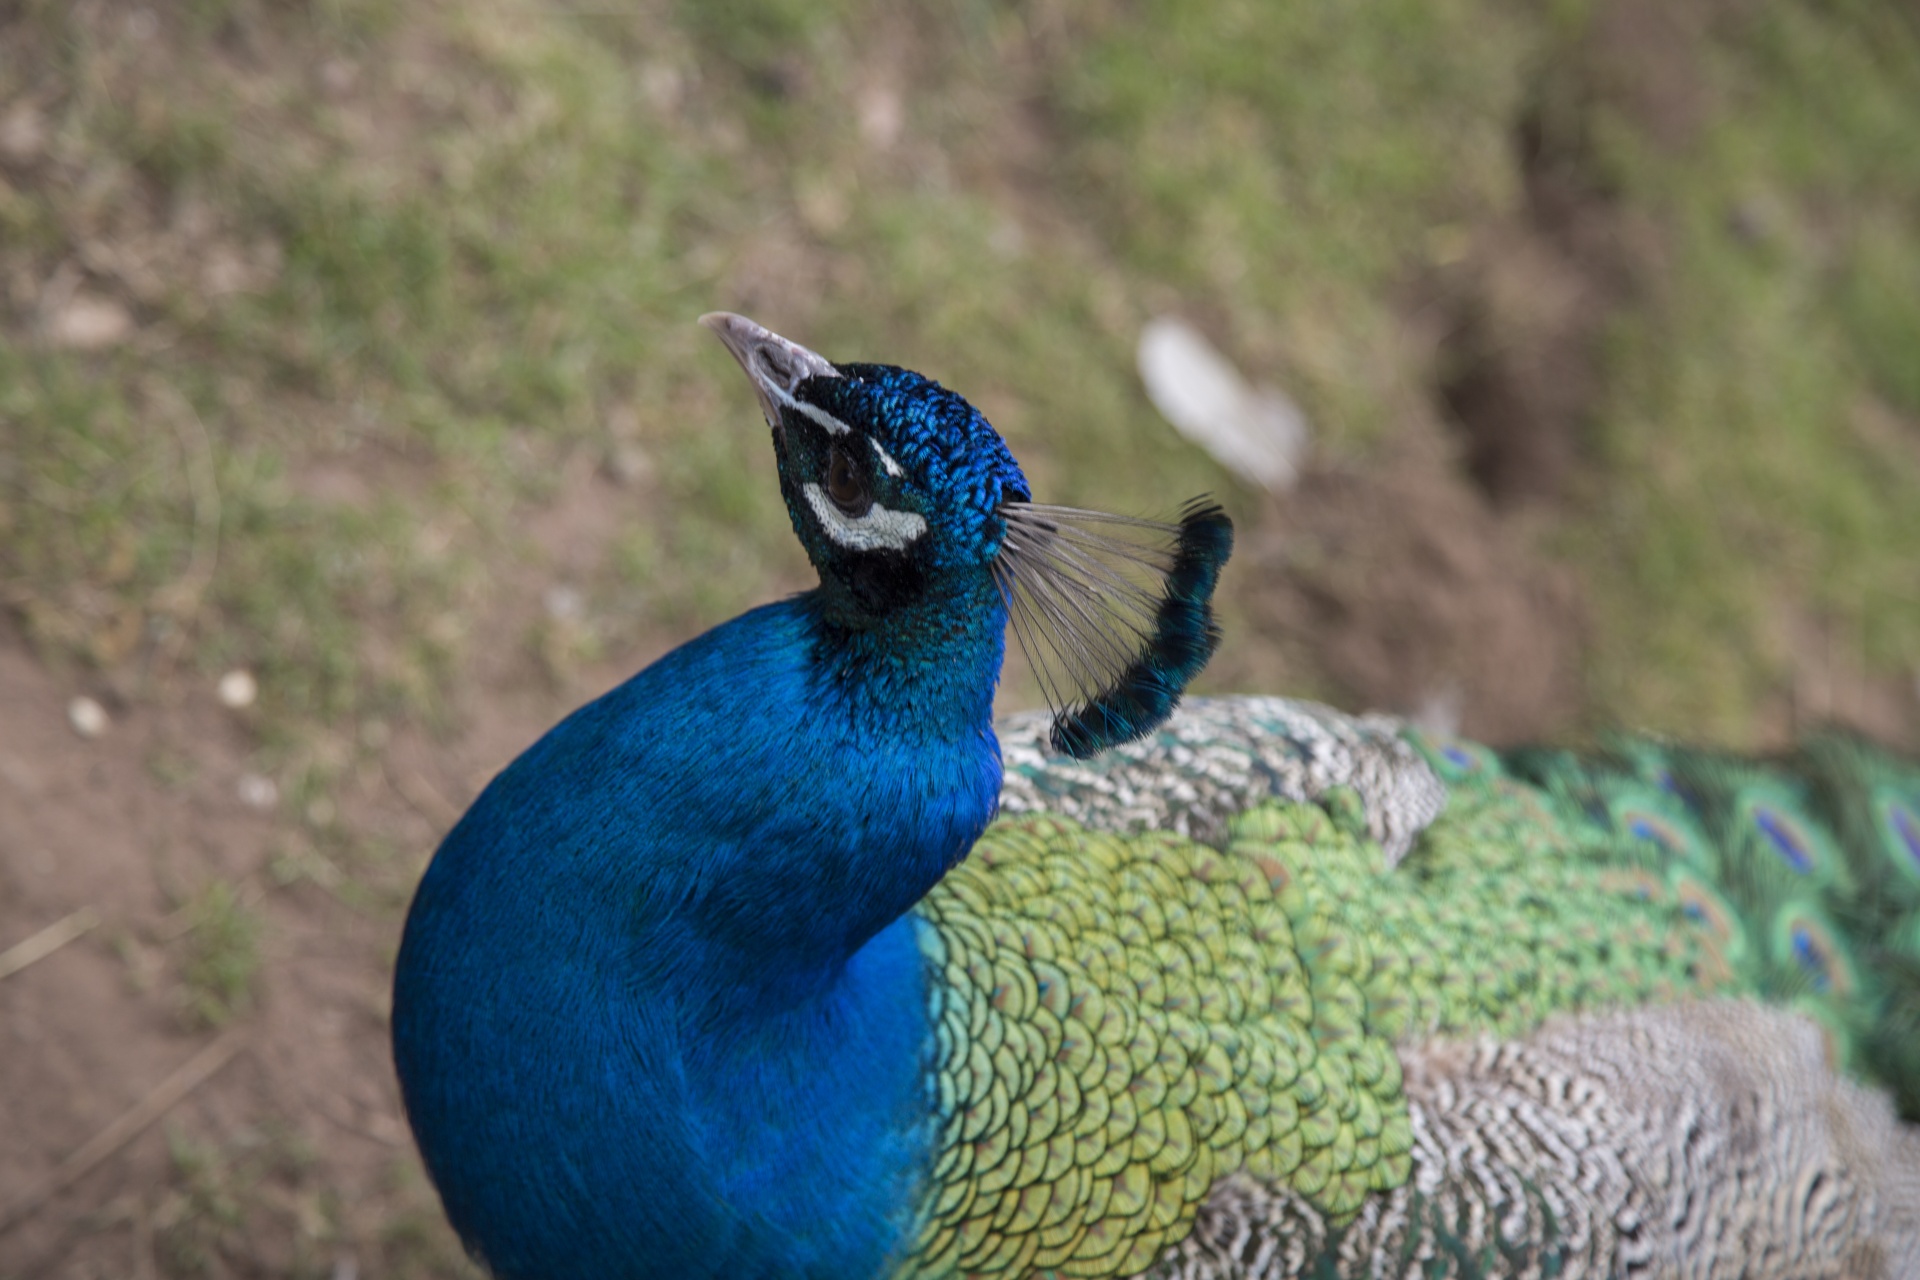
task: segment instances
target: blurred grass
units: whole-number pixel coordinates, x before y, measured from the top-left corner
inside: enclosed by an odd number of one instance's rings
[[[187,1014],[194,1022],[207,1027],[222,1027],[249,1010],[259,963],[260,922],[232,884],[223,880],[211,880],[182,907],[187,930],[182,939],[181,974]]]
[[[835,355],[893,360],[929,370],[985,406],[1049,498],[1148,511],[1211,487],[1247,518],[1260,506],[1153,417],[1131,373],[1139,323],[1168,306],[1199,316],[1304,402],[1331,456],[1366,459],[1433,390],[1428,358],[1408,335],[1404,295],[1433,243],[1514,215],[1524,198],[1516,131],[1594,19],[1581,2],[1530,8],[1479,0],[1367,8],[1067,0],[1017,7],[982,1],[910,17],[875,2],[642,3],[614,12],[516,4],[205,0],[174,16],[29,3],[12,19],[0,65],[44,127],[38,154],[0,170],[0,262],[12,299],[0,355],[0,589],[44,648],[111,668],[250,665],[261,674],[265,739],[291,753],[320,728],[385,716],[443,722],[478,649],[520,643],[563,665],[604,651],[594,637],[686,634],[804,578],[745,389],[690,320],[715,305],[747,310]],[[1657,145],[1629,115],[1584,103],[1609,199],[1659,229],[1664,279],[1610,323],[1586,483],[1550,541],[1593,589],[1592,715],[1740,742],[1790,674],[1795,618],[1838,629],[1871,673],[1903,675],[1920,647],[1920,247],[1919,52],[1912,23],[1881,5],[1770,0],[1708,42],[1709,119],[1684,147]],[[525,529],[571,458],[643,457],[626,531],[590,583],[581,634],[497,635],[504,591],[541,560]],[[55,286],[117,299],[134,322],[124,342],[65,350],[39,336]],[[244,284],[216,288],[216,259]]]
[[[1920,275],[1920,150],[1910,144],[1920,98],[1920,44],[1911,17],[1881,4],[1843,3],[1828,6],[1764,5],[1704,67],[1721,107],[1682,153],[1662,152],[1614,120],[1602,162],[1624,200],[1642,208],[1667,231],[1667,274],[1649,300],[1614,323],[1598,426],[1606,484],[1574,548],[1598,594],[1597,696],[1622,717],[1738,743],[1753,735],[1755,709],[1792,677],[1797,632],[1817,624],[1839,637],[1833,646],[1864,670],[1920,678]]]
[[[152,1259],[167,1276],[218,1277],[240,1273],[319,1277],[334,1273],[344,1233],[339,1202],[314,1181],[315,1154],[307,1141],[277,1125],[239,1127],[218,1141],[195,1138],[176,1125],[168,1128],[167,1141],[173,1177],[152,1211]],[[471,1274],[471,1268],[443,1265],[440,1274]],[[423,1257],[420,1261],[430,1265],[439,1259]],[[429,1273],[423,1265],[414,1274]]]

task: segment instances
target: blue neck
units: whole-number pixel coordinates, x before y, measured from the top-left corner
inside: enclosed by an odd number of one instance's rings
[[[1001,770],[990,710],[1002,655],[1003,607],[986,574],[864,630],[828,622],[814,593],[751,612],[689,643],[559,725],[497,778],[442,845],[416,896],[396,973],[394,1048],[410,1115],[452,1220],[501,1277],[558,1275],[863,1274],[880,1269],[914,1227],[930,1146],[924,977],[908,910],[972,844],[996,806]]]
[[[804,621],[803,691],[784,681],[759,689],[743,671],[735,644],[725,644],[719,671],[687,681],[710,694],[729,680],[749,706],[724,713],[712,703],[698,709],[704,724],[674,734],[703,791],[686,811],[684,856],[646,869],[661,885],[649,904],[657,915],[650,923],[679,944],[661,959],[679,982],[691,954],[711,981],[702,998],[726,1016],[763,1016],[821,996],[836,983],[841,968],[868,940],[908,911],[969,849],[997,803],[1001,764],[991,726],[992,699],[1002,657],[1003,607],[990,585],[967,601],[936,600],[891,618],[883,629],[848,630],[820,618],[811,597],[746,616],[715,635],[763,616]],[[649,717],[649,737],[662,730],[657,712]],[[971,619],[963,630],[951,630],[955,616]]]

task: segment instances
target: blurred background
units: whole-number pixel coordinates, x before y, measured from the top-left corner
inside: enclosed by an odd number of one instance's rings
[[[406,900],[433,844],[486,779],[559,715],[695,632],[807,582],[748,386],[695,316],[737,309],[833,358],[908,364],[969,396],[1005,433],[1043,499],[1152,515],[1213,491],[1241,530],[1223,588],[1227,640],[1201,688],[1274,692],[1405,713],[1496,742],[1582,739],[1620,724],[1761,751],[1834,721],[1912,751],[1920,735],[1920,9],[1890,0],[1386,0],[1372,5],[1164,0],[630,0],[174,0],[0,0],[0,1277],[471,1276],[412,1154],[386,1061],[386,981]],[[1162,419],[1135,363],[1143,332],[1177,320],[1308,426],[1291,483],[1226,467]],[[1016,669],[1005,703],[1035,700]]]

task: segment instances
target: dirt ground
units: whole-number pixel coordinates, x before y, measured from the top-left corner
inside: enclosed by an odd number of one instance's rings
[[[362,1260],[355,1232],[371,1200],[385,1219],[395,1186],[409,1186],[411,1156],[383,1046],[393,914],[356,911],[310,885],[266,891],[276,818],[241,799],[247,729],[205,689],[178,689],[148,702],[105,697],[112,723],[96,740],[83,740],[68,723],[68,701],[85,685],[41,667],[9,632],[0,647],[0,939],[10,945],[81,909],[100,921],[87,935],[6,980],[0,995],[0,1133],[0,1212],[27,1217],[0,1227],[0,1275],[167,1275],[219,1256],[225,1234],[287,1242],[286,1257],[254,1259],[263,1272],[354,1274]],[[179,959],[184,891],[216,872],[246,885],[264,925],[260,967],[248,1008],[223,1032],[200,1025],[158,975]],[[157,1124],[105,1153],[97,1167],[66,1186],[71,1155],[199,1056],[212,1044],[215,1069]],[[393,825],[420,849],[431,845],[436,823],[409,813],[406,804],[372,798],[350,821]],[[160,785],[151,769],[162,752],[190,757],[194,776],[187,786]],[[453,754],[422,761],[460,797],[459,757],[488,750],[474,739]],[[206,1147],[217,1167],[191,1171],[195,1143]],[[333,1257],[299,1258],[293,1250],[325,1241]]]
[[[0,950],[84,911],[91,929],[0,982],[0,1277],[107,1276],[473,1274],[441,1218],[406,1131],[386,1045],[390,976],[405,899],[433,847],[487,780],[565,711],[660,654],[672,638],[646,637],[557,687],[551,673],[519,649],[479,661],[450,735],[404,727],[369,752],[327,804],[346,843],[394,849],[390,866],[357,864],[352,881],[312,848],[291,855],[279,836],[289,803],[246,770],[255,738],[247,710],[224,706],[215,684],[54,667],[34,657],[18,630],[0,622]],[[575,469],[529,529],[549,572],[564,578],[599,557],[617,534],[628,494],[597,471]],[[243,997],[214,1019],[182,1002],[182,974],[190,988],[207,909],[197,887],[238,883],[257,963]],[[501,612],[476,629],[517,635],[544,610],[545,580],[533,573],[503,590]],[[105,709],[108,724],[94,737],[76,731],[70,705],[84,696]]]

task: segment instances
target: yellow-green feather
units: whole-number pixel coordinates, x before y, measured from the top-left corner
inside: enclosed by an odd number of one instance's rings
[[[1126,1275],[1140,1271],[1187,1232],[1215,1181],[1238,1170],[1302,1196],[1336,1223],[1353,1216],[1368,1195],[1408,1179],[1412,1136],[1395,1045],[1442,1032],[1525,1033],[1553,1013],[1748,989],[1741,924],[1705,883],[1650,870],[1647,856],[1504,775],[1490,755],[1463,753],[1447,808],[1395,870],[1366,836],[1358,800],[1336,790],[1316,804],[1267,804],[1235,817],[1219,849],[1167,833],[1103,834],[1048,815],[1000,820],[919,907],[930,968],[939,1114],[944,1125],[928,1208],[908,1275]]]

